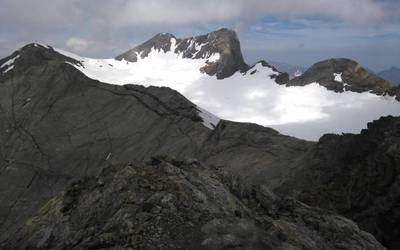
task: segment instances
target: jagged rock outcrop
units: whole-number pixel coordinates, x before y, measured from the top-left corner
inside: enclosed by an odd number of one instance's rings
[[[299,165],[303,168],[298,168],[288,182],[282,183],[283,194],[292,194],[298,199],[310,205],[314,205],[335,211],[356,221],[361,228],[373,234],[385,245],[391,249],[398,249],[400,245],[400,148],[400,117],[383,117],[378,120],[368,124],[368,129],[363,130],[359,135],[348,134],[342,135],[324,135]]]
[[[158,34],[149,40],[138,46],[116,57],[117,60],[125,59],[127,61],[136,62],[139,55],[142,58],[146,57],[152,49],[161,50],[165,52],[169,51],[172,49],[174,53],[181,54],[183,58],[190,58],[197,59],[202,58],[207,59],[215,53],[219,53],[219,59],[214,62],[209,62],[203,67],[199,69],[210,75],[215,75],[219,79],[228,77],[238,71],[246,71],[249,67],[244,61],[241,51],[239,39],[234,31],[224,28],[219,30],[203,35],[181,39],[177,38],[173,35],[168,33],[162,33]]]
[[[313,143],[282,135],[272,129],[256,125],[222,121],[213,130],[204,126],[198,114],[197,107],[177,92],[168,88],[146,87],[132,85],[120,86],[105,84],[88,78],[72,65],[79,62],[61,55],[52,49],[32,44],[25,47],[13,54],[13,58],[19,56],[13,63],[13,69],[1,74],[0,93],[0,239],[9,236],[47,200],[57,194],[71,182],[81,177],[94,175],[110,163],[122,162],[134,160],[142,161],[156,154],[164,154],[179,158],[192,157],[211,164],[226,166],[231,171],[258,182],[269,180],[273,183],[278,182],[292,162],[306,152]],[[10,60],[6,58],[2,62]]]
[[[17,236],[3,246],[9,249],[169,249],[306,249],[312,250],[327,249],[385,249],[369,234],[362,231],[350,220],[327,211],[310,207],[290,198],[278,198],[264,186],[255,185],[250,187],[230,178],[217,168],[206,166],[194,160],[180,161],[161,157],[157,157],[147,164],[135,163],[106,167],[98,178],[91,177],[76,182],[69,186],[65,192],[53,198],[44,205],[36,216],[28,220]]]
[[[313,65],[302,75],[291,80],[287,85],[290,86],[302,86],[316,82],[330,90],[337,92],[349,91],[360,92],[370,91],[381,96],[386,93],[393,87],[390,82],[383,79],[369,72],[358,63],[350,59],[342,58],[333,58],[335,59],[324,60]]]

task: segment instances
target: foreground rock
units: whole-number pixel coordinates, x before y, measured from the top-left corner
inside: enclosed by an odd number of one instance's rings
[[[36,216],[28,220],[18,235],[3,246],[9,249],[311,249],[385,249],[369,234],[362,231],[350,220],[327,211],[310,207],[293,199],[277,197],[263,185],[250,186],[214,167],[208,167],[196,161],[179,161],[158,157],[147,164],[134,163],[108,167],[104,169],[98,178],[87,178],[71,184],[64,193],[53,198],[44,205]]]

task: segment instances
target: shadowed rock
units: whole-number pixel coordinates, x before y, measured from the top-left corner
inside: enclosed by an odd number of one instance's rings
[[[356,225],[349,220],[324,210],[312,208],[290,198],[278,198],[264,186],[246,186],[215,168],[206,166],[194,160],[182,161],[157,157],[147,164],[136,163],[122,164],[105,168],[99,177],[83,179],[70,185],[64,193],[53,198],[43,206],[37,215],[27,221],[19,234],[4,247],[15,249],[255,249],[307,249],[311,250],[328,249],[359,249],[373,250],[384,249],[371,235],[358,229]]]
[[[341,136],[337,135],[324,135],[299,165],[293,177],[289,181],[282,184],[283,194],[294,194],[296,198],[310,205],[314,205],[336,211],[356,221],[362,229],[372,233],[385,245],[391,249],[398,249],[400,245],[400,231],[399,227],[400,221],[399,209],[400,205],[400,117],[383,117],[378,120],[368,124],[368,129],[363,130],[360,135],[346,134]]]

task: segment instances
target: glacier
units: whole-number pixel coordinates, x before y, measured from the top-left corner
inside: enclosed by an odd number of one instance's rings
[[[396,101],[394,97],[376,95],[368,92],[358,93],[347,91],[340,93],[330,91],[316,83],[303,86],[295,86],[289,87],[277,84],[271,76],[278,73],[272,68],[264,66],[259,63],[246,73],[238,72],[228,78],[219,80],[215,77],[202,73],[199,69],[208,63],[218,60],[219,54],[213,54],[200,59],[184,58],[172,48],[166,52],[160,50],[152,49],[148,56],[141,59],[139,54],[137,62],[129,62],[124,60],[106,59],[97,59],[82,57],[60,49],[54,49],[59,52],[80,62],[72,65],[89,77],[106,83],[119,85],[132,84],[147,86],[156,86],[169,87],[179,92],[199,107],[200,116],[204,119],[204,125],[211,129],[215,127],[220,119],[253,123],[273,128],[284,134],[312,141],[318,140],[321,135],[328,133],[359,133],[361,129],[366,128],[367,123],[382,116],[393,115],[400,115],[400,102]],[[336,80],[341,81],[341,74],[337,72]],[[171,47],[176,44],[171,41]]]

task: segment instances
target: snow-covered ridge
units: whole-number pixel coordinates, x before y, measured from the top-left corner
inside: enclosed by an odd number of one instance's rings
[[[270,77],[278,73],[270,67],[266,67],[259,63],[246,73],[237,72],[230,77],[220,80],[213,76],[201,73],[199,69],[210,59],[201,58],[197,59],[184,58],[175,52],[152,49],[146,57],[142,58],[138,57],[138,62],[128,62],[124,60],[106,59],[94,59],[82,57],[60,50],[57,51],[82,63],[74,66],[90,78],[115,85],[134,84],[149,86],[163,86],[175,89],[199,107],[199,115],[203,118],[205,127],[212,128],[218,124],[220,119],[210,113],[212,113],[224,119],[242,122],[250,122],[274,128],[282,133],[305,139],[316,140],[323,134],[328,133],[357,132],[366,127],[366,123],[385,115],[400,115],[400,103],[391,97],[381,96],[366,92],[358,93],[347,91],[340,93],[330,91],[316,83],[303,86],[287,87],[283,85],[279,85]],[[339,74],[334,77],[339,81]]]

